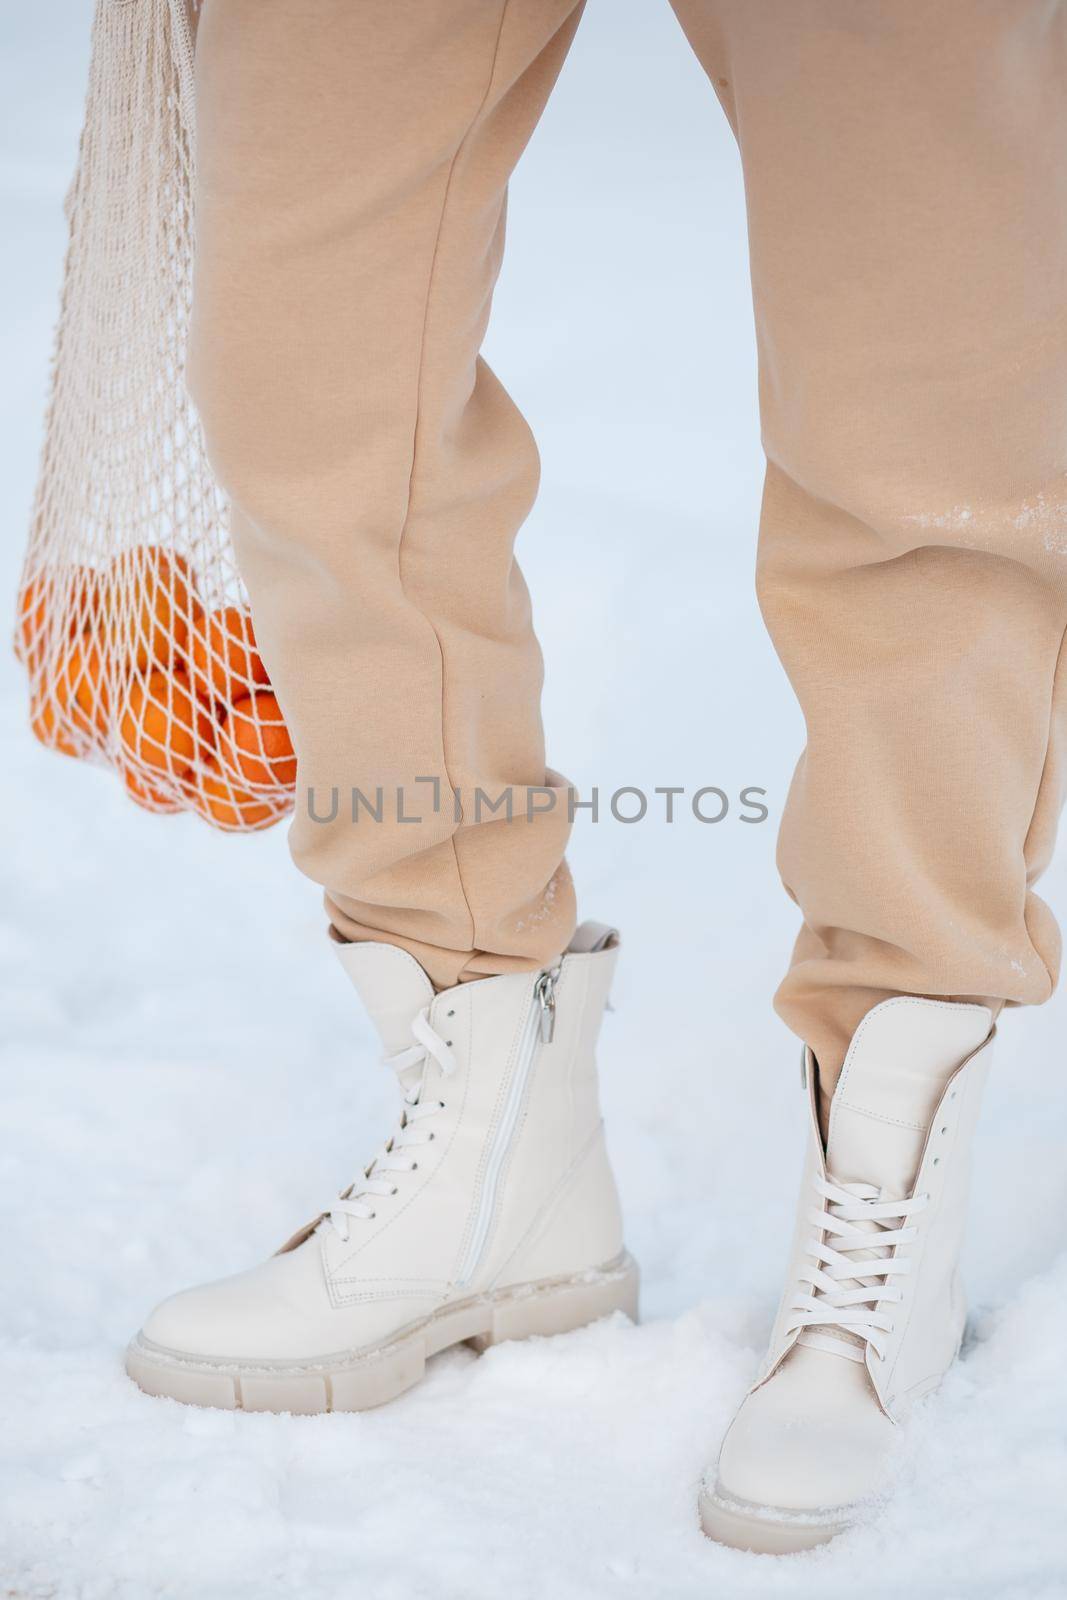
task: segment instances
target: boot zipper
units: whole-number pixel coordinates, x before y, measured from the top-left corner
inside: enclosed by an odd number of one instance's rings
[[[539,1036],[542,1043],[551,1043],[554,1036],[556,1007],[555,988],[557,973],[553,971],[545,971],[539,978],[535,987],[535,994],[538,1002],[539,1012],[538,1022]]]
[[[532,1068],[540,1046],[552,1042],[555,1024],[555,985],[558,971],[546,971],[538,977],[503,1109],[493,1137],[480,1190],[478,1205],[467,1248],[454,1281],[457,1288],[469,1284],[481,1263],[496,1205],[501,1176],[514,1135]]]

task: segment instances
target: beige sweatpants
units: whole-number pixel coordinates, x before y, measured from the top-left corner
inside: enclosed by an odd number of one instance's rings
[[[1067,597],[1067,17],[1054,0],[679,0],[675,7],[737,134],[746,181],[767,477],[757,566],[763,613],[804,710],[808,735],[782,827],[779,866],[805,921],[777,1006],[832,1078],[858,1017],[892,991],[1038,1003],[1052,991],[1060,953],[1056,925],[1030,886],[1048,860],[1063,792],[1066,698],[1058,679]],[[337,932],[404,944],[439,984],[546,963],[569,939],[575,902],[566,864],[567,782],[546,769],[539,705],[541,662],[512,542],[537,489],[538,457],[526,424],[478,353],[501,258],[507,180],[540,115],[580,18],[575,0],[207,0],[198,37],[199,242],[190,379],[218,474],[233,498],[236,545],[262,648],[297,745],[301,783],[291,841],[297,865],[323,885]]]

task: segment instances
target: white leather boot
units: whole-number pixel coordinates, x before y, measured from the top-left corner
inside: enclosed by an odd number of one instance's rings
[[[615,932],[586,923],[553,971],[472,981],[437,995],[417,961],[398,947],[373,943],[338,945],[338,955],[374,1020],[403,1090],[403,1113],[391,1139],[339,1199],[266,1262],[241,1274],[178,1294],[158,1306],[127,1350],[127,1372],[145,1391],[205,1406],[305,1413],[363,1409],[393,1398],[420,1380],[428,1355],[467,1340],[481,1347],[506,1339],[568,1331],[618,1309],[636,1317],[638,1273],[623,1247],[617,1192],[605,1152],[593,1052],[618,951]]]
[[[869,1011],[853,1038],[831,1105],[825,1157],[817,1119],[817,1068],[809,1052],[804,1057],[810,1116],[809,1147],[787,1280],[764,1365],[724,1438],[716,1472],[705,1479],[700,1498],[701,1525],[712,1538],[734,1547],[769,1553],[796,1551],[825,1542],[847,1526],[884,1485],[889,1451],[909,1407],[936,1387],[958,1352],[966,1316],[958,1265],[966,1208],[970,1146],[992,1045],[991,1013],[983,1007],[898,996]]]

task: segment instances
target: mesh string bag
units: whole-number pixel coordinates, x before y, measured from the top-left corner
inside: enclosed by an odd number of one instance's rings
[[[292,810],[296,765],[289,736],[256,644],[248,601],[233,559],[226,501],[210,470],[198,421],[184,388],[184,360],[192,290],[194,169],[193,51],[195,17],[183,0],[97,0],[84,124],[75,176],[65,204],[69,233],[42,457],[19,596],[14,646],[29,675],[31,728],[44,744],[67,755],[111,765],[137,803],[158,813],[192,809],[217,827],[239,832],[269,826]]]

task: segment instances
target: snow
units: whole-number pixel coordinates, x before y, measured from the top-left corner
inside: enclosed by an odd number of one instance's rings
[[[609,1136],[645,1286],[643,1325],[611,1322],[559,1339],[437,1357],[424,1384],[379,1413],[306,1419],[200,1412],[143,1397],[123,1376],[121,1350],[152,1302],[173,1289],[260,1259],[335,1192],[392,1123],[390,1088],[349,990],[324,946],[317,892],[288,866],[283,831],[242,841],[134,809],[110,777],[39,750],[28,736],[20,670],[0,663],[5,765],[1,918],[3,1287],[0,1309],[0,1592],[52,1600],[328,1600],[361,1592],[387,1600],[840,1596],[1047,1600],[1067,1593],[1063,1520],[1067,1483],[1063,1133],[1066,1107],[1061,1003],[1008,1018],[978,1142],[975,1204],[966,1261],[974,1311],[964,1359],[903,1440],[887,1508],[824,1551],[760,1559],[711,1546],[696,1530],[695,1484],[758,1360],[773,1310],[801,1153],[797,1046],[768,1008],[792,938],[795,914],[776,884],[772,841],[803,730],[757,613],[751,583],[760,471],[740,178],[727,127],[665,4],[601,0],[588,13],[556,96],[513,188],[510,249],[488,354],[532,420],[544,453],[544,492],[521,542],[548,662],[546,709],[553,763],[604,798],[620,785],[767,789],[769,822],[700,825],[684,807],[670,826],[655,802],[641,824],[579,821],[572,859],[587,914],[619,922],[626,950],[601,1056]],[[5,12],[0,196],[9,242],[1,303],[7,356],[0,449],[6,487],[5,592],[13,593],[32,484],[63,237],[60,203],[80,123],[88,0],[43,0]],[[1052,903],[1067,910],[1063,856],[1045,881]]]

